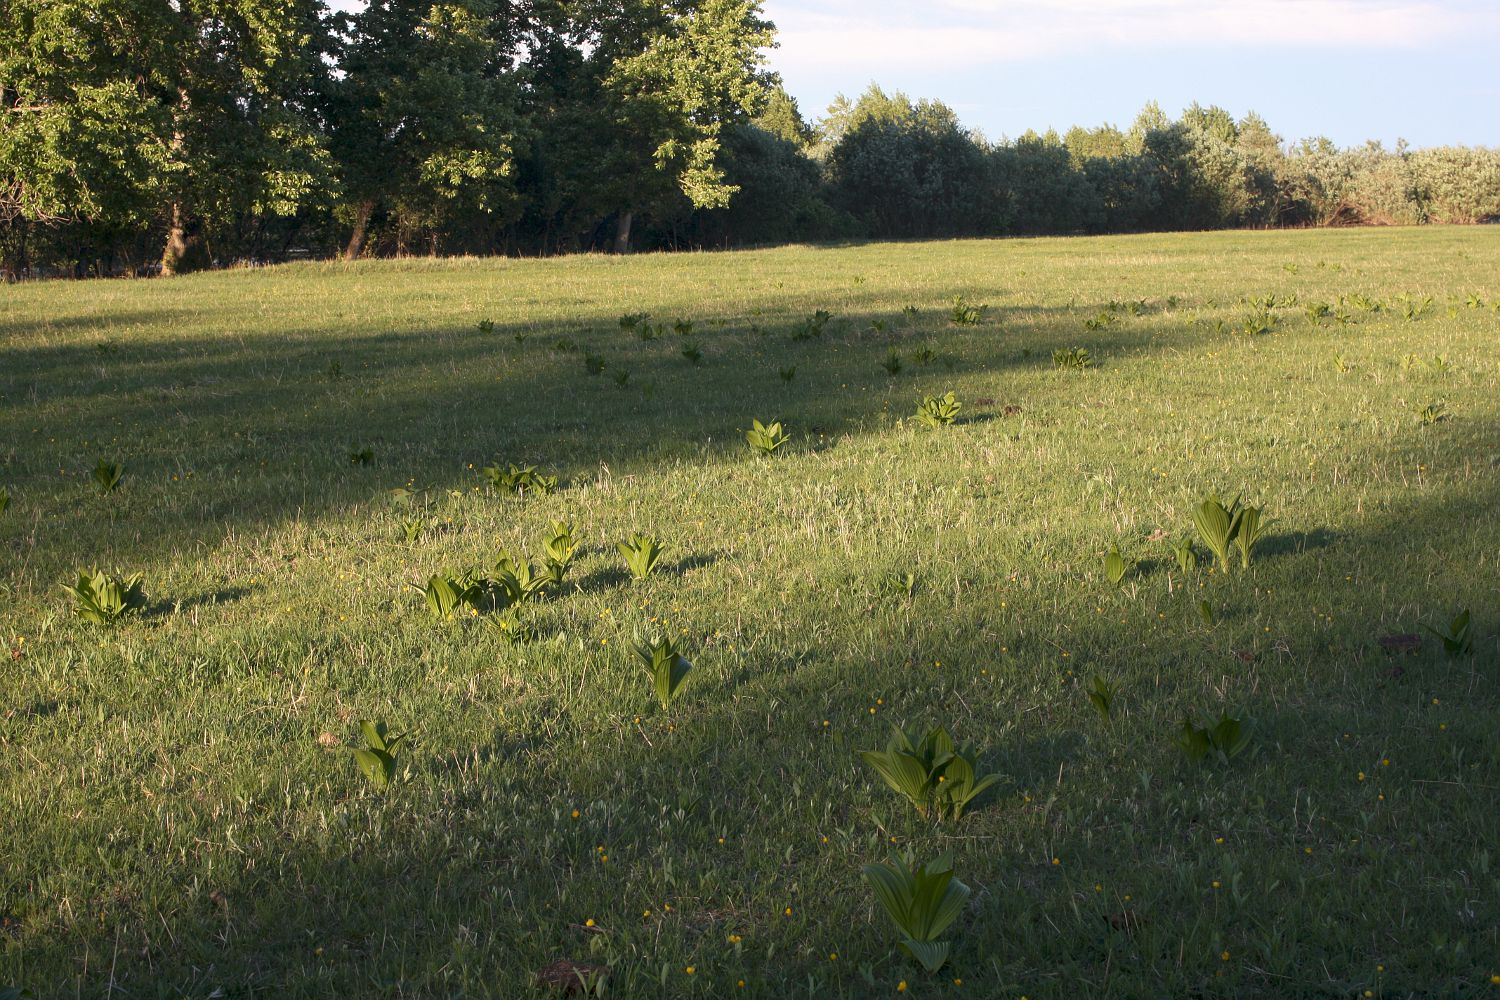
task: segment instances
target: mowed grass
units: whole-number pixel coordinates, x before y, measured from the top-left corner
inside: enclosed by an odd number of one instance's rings
[[[606,964],[614,996],[886,997],[948,996],[1500,996],[1500,395],[1500,231],[1493,227],[934,243],[667,256],[306,265],[169,280],[18,285],[0,291],[0,481],[14,499],[0,519],[0,814],[0,981],[46,997],[520,997],[557,958]],[[540,637],[515,647],[478,619],[438,624],[409,583],[493,562],[503,547],[537,558],[551,520],[573,521],[584,544],[567,589],[529,611]],[[971,895],[948,967],[932,978],[901,956],[859,868],[908,848],[920,861],[950,850]],[[944,724],[1004,780],[956,825],[922,822],[855,754],[884,744],[891,724]],[[1246,572],[1179,571],[1167,543],[1192,531],[1191,508],[1213,491],[1263,506],[1274,522]],[[78,622],[59,586],[92,564],[144,574],[150,608],[113,629]],[[661,711],[630,643],[651,628],[677,634],[696,667],[677,705]],[[1204,724],[1224,710],[1252,723],[1253,747],[1227,764],[1192,764],[1172,744],[1185,716]],[[362,717],[416,734],[392,789],[376,793],[352,759]],[[1386,652],[1379,638],[1446,624],[1464,606],[1474,612],[1474,654],[1450,659],[1430,635],[1416,654]],[[519,501],[489,494],[478,471],[498,458],[560,476],[556,494]],[[633,584],[613,544],[640,529],[669,546],[656,575]],[[955,426],[927,431],[910,419],[920,397],[952,390],[965,408]],[[793,440],[770,460],[745,447],[751,418],[783,420]],[[1113,720],[1099,718],[1084,694],[1096,676],[1118,686]],[[1344,296],[1383,303],[1314,322],[1305,307]],[[100,457],[126,464],[122,485],[104,499],[90,477]],[[1103,577],[1102,558],[1113,544],[1138,564],[1116,590]],[[646,313],[668,330],[649,342],[620,327],[621,313]],[[950,323],[954,296],[990,307],[978,327]],[[1053,350],[1086,347],[1094,367],[1056,370]],[[833,314],[820,337],[792,339],[817,309]],[[909,598],[881,589],[891,572],[916,575]],[[433,526],[407,544],[398,524],[420,514]],[[1448,418],[1424,425],[1416,411],[1440,401]],[[402,505],[387,490],[432,487]]]

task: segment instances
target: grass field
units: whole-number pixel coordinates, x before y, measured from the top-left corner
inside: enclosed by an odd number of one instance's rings
[[[0,594],[0,981],[45,997],[522,997],[555,959],[607,965],[609,996],[659,997],[1500,996],[1500,229],[1490,227],[935,243],[667,256],[304,265],[158,281],[35,284],[0,290]],[[583,545],[563,589],[524,609],[537,637],[514,645],[481,616],[439,623],[410,583],[492,563],[503,548],[537,559],[544,529],[571,520]],[[923,821],[856,755],[885,744],[891,724],[943,724],[1002,779],[960,822]],[[969,896],[946,968],[932,977],[904,956],[860,869],[904,849],[922,861],[949,850]],[[1192,509],[1213,491],[1260,506],[1273,520],[1248,569],[1182,571],[1167,543],[1193,533]],[[79,621],[60,586],[93,565],[144,576],[147,609],[111,627]],[[662,710],[630,645],[653,628],[678,636],[694,666],[680,701]],[[1223,711],[1247,721],[1252,743],[1233,760],[1193,762],[1173,744],[1185,718],[1211,723]],[[415,734],[383,794],[355,766],[365,718]],[[559,476],[551,496],[499,497],[480,474],[498,459]],[[632,582],[613,544],[640,529],[669,547],[650,579]],[[911,419],[920,397],[952,391],[964,406],[957,424],[929,430]],[[1463,607],[1473,611],[1472,653],[1451,658],[1421,624],[1446,626]],[[784,421],[792,440],[769,459],[746,447],[751,418]],[[103,497],[91,474],[100,458],[125,464],[120,486]],[[1117,690],[1108,721],[1086,698],[1096,677]],[[1135,566],[1113,587],[1102,564],[1114,544]],[[954,296],[987,308],[977,326],[953,323]],[[628,312],[666,327],[653,341],[620,326]],[[1092,367],[1055,368],[1053,351],[1087,348]],[[1413,654],[1379,640],[1408,632],[1425,639]],[[911,572],[910,595],[884,581]]]

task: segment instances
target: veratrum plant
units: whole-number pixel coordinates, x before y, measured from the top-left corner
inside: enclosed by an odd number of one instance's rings
[[[917,579],[914,573],[908,572],[890,571],[878,579],[877,589],[880,596],[892,598],[904,598],[912,596],[916,591]]]
[[[98,569],[79,570],[76,586],[62,585],[62,589],[73,597],[75,616],[94,624],[103,625],[113,624],[126,615],[140,611],[147,605],[142,587],[142,575],[137,573],[123,579]]]
[[[354,750],[359,769],[378,790],[385,791],[394,779],[397,772],[397,759],[403,744],[407,741],[409,734],[390,736],[385,723],[381,721],[361,720],[360,728],[366,743],[366,748]]]
[[[519,608],[511,607],[497,614],[486,616],[483,620],[499,636],[512,645],[521,645],[534,641],[539,633],[536,627],[522,621]]]
[[[655,694],[663,709],[669,708],[680,695],[686,678],[693,668],[691,663],[679,652],[678,648],[668,636],[638,639],[635,648],[636,655],[641,658],[652,679]]]
[[[954,424],[962,405],[956,401],[954,392],[950,391],[942,397],[925,396],[919,404],[915,417],[919,422],[928,427],[935,428]]]
[[[832,316],[827,310],[817,310],[814,314],[806,319],[793,330],[792,340],[800,342],[820,337]]]
[[[930,973],[934,973],[944,965],[950,952],[950,944],[936,940],[960,917],[971,890],[954,876],[950,855],[946,854],[919,866],[908,852],[905,858],[893,855],[888,863],[867,865],[862,870],[881,905],[901,935],[900,948],[917,961]]]
[[[93,471],[92,475],[94,480],[99,487],[102,495],[106,495],[112,492],[122,479],[125,469],[123,463],[110,462],[104,459],[100,459]]]
[[[441,621],[453,620],[465,607],[472,606],[477,600],[480,584],[468,576],[461,578],[448,574],[438,573],[430,576],[425,586],[410,584],[412,588],[424,594],[427,605],[435,617]]]
[[[1212,754],[1226,763],[1249,746],[1250,734],[1241,721],[1222,712],[1220,718],[1212,727],[1196,727],[1186,717],[1175,743],[1189,759],[1196,762],[1201,761]]]
[[[1112,719],[1112,709],[1117,691],[1117,687],[1101,677],[1095,676],[1092,681],[1091,688],[1087,691],[1087,696],[1091,704],[1106,722]]]
[[[536,465],[520,466],[509,464],[504,470],[499,465],[483,467],[482,474],[489,484],[496,492],[524,497],[528,495],[547,495],[554,491],[558,482],[557,477],[540,474]]]
[[[1118,587],[1133,564],[1125,559],[1121,554],[1117,544],[1105,556],[1103,564],[1105,575],[1111,585]]]
[[[1093,361],[1087,348],[1075,347],[1074,348],[1054,350],[1052,355],[1054,367],[1065,370],[1080,370],[1092,367]]]
[[[790,383],[796,376],[796,366],[780,367],[778,371],[779,376],[784,383]]]
[[[616,543],[616,547],[624,559],[633,578],[639,581],[645,580],[652,571],[664,549],[655,537],[635,531],[630,539]]]
[[[426,526],[426,518],[417,517],[399,522],[403,538],[408,543],[413,543],[418,540]]]
[[[1473,652],[1473,642],[1470,632],[1471,618],[1469,609],[1465,608],[1453,620],[1446,633],[1424,623],[1422,628],[1440,640],[1447,655],[1454,658]]]
[[[1229,573],[1229,555],[1231,543],[1239,549],[1243,568],[1248,568],[1254,544],[1263,536],[1268,521],[1262,521],[1263,509],[1253,507],[1242,507],[1239,497],[1227,508],[1213,495],[1193,510],[1194,523],[1200,537],[1213,553],[1222,572]]]
[[[1196,570],[1198,562],[1191,538],[1186,536],[1169,543],[1177,563],[1184,574],[1191,574]]]
[[[893,733],[884,751],[860,751],[861,758],[875,769],[892,789],[906,797],[921,816],[928,818],[958,820],[977,797],[1000,779],[997,774],[978,776],[976,769],[977,757],[970,746],[956,747],[944,728],[933,727],[917,740],[900,728],[893,726]]]
[[[766,425],[757,420],[752,420],[753,428],[746,432],[746,438],[750,448],[763,455],[769,456],[773,454],[789,440],[789,435],[784,432],[782,425],[779,421]]]
[[[11,503],[11,496],[8,489],[4,487],[0,487],[0,515],[3,515],[8,509]]]
[[[898,352],[892,348],[888,353],[887,357],[881,363],[881,367],[891,376],[895,376],[902,370],[903,364]]]
[[[1262,512],[1260,508],[1246,506],[1239,511],[1237,529],[1234,534],[1234,543],[1240,552],[1243,569],[1249,568],[1253,546],[1263,535],[1268,522],[1262,522]]]
[[[551,575],[547,573],[537,574],[527,558],[514,556],[508,552],[502,552],[495,565],[496,576],[490,582],[491,586],[498,590],[496,603],[506,606],[519,605],[541,594],[552,581]]]
[[[955,296],[950,314],[950,319],[955,326],[976,326],[980,324],[989,309],[989,305],[973,305],[969,303],[961,296]]]
[[[554,521],[543,539],[546,566],[545,570],[549,585],[560,588],[564,576],[573,559],[577,549],[573,525],[562,521]]]

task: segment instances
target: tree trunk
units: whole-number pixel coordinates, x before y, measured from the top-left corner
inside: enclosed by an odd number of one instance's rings
[[[361,201],[356,207],[353,231],[343,255],[344,260],[349,261],[355,260],[361,255],[366,241],[368,230],[368,225],[374,210],[373,200],[366,199]]]
[[[171,220],[161,262],[161,275],[167,277],[199,269],[206,265],[206,254],[198,224],[183,209],[180,203],[174,202],[171,209]]]
[[[618,254],[627,254],[630,250],[630,234],[633,217],[633,212],[627,210],[621,212],[617,218],[616,232],[614,242],[614,252]]]

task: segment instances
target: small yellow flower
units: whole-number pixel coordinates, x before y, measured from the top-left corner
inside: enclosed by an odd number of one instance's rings
[[[695,966],[690,965],[685,967],[685,971],[687,975],[691,975],[695,974],[696,970]]]
[[[784,908],[784,916],[791,916],[793,911],[792,907],[788,906]]]
[[[896,988],[896,992],[901,993],[906,992],[907,988],[907,983],[904,979],[898,983]]]
[[[579,818],[581,814],[578,809],[574,809],[571,813],[571,818],[575,819]]]
[[[1229,961],[1231,956],[1229,951],[1226,950],[1221,953],[1220,957],[1222,961]]]
[[[652,916],[652,912],[649,908],[643,911],[643,917],[648,919]]]
[[[593,918],[588,918],[585,922],[585,926],[591,928],[595,926],[595,922]]]
[[[1218,880],[1214,880],[1211,884],[1212,888],[1216,890],[1221,888],[1221,882]]]
[[[1054,857],[1051,863],[1055,866],[1060,866],[1061,862],[1060,858]]]

